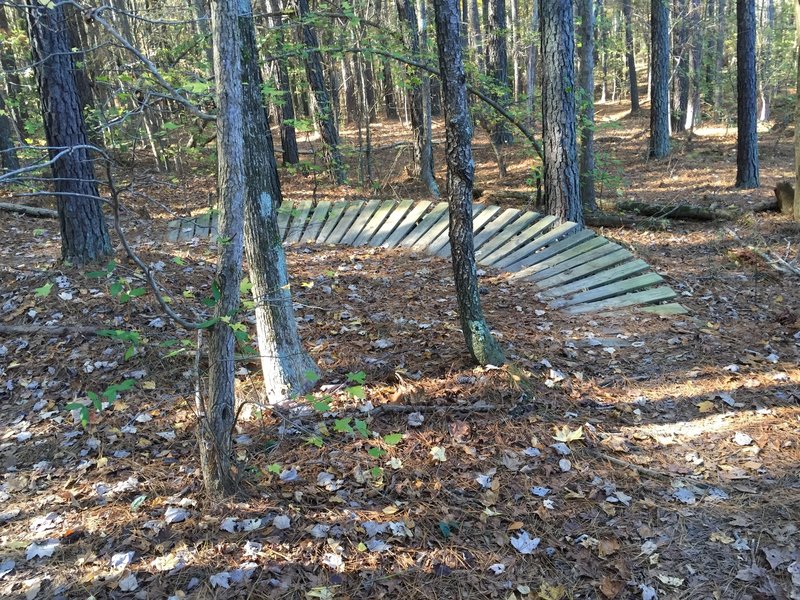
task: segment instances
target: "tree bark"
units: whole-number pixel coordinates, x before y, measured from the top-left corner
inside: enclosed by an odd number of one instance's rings
[[[7,96],[11,102],[9,110],[19,140],[25,139],[25,131],[24,124],[28,116],[21,101],[22,88],[15,57],[9,45],[0,44],[0,66],[4,72]],[[11,34],[4,6],[0,5],[0,34],[10,40]]]
[[[316,366],[304,349],[298,331],[292,302],[286,261],[277,222],[277,209],[283,201],[271,136],[262,97],[257,44],[250,0],[237,0],[239,5],[239,32],[242,47],[243,113],[247,125],[244,129],[244,169],[247,188],[244,212],[244,247],[247,259],[255,309],[259,351],[267,398],[271,404],[283,404],[292,397],[306,393],[313,384],[307,373],[317,374]]]
[[[326,88],[319,45],[315,29],[311,24],[307,22],[309,9],[307,0],[298,0],[298,15],[303,22],[301,29],[302,42],[306,50],[305,67],[308,81],[315,98],[317,106],[316,114],[322,139],[325,145],[326,157],[333,180],[338,185],[344,184],[346,177],[346,171],[344,163],[339,147],[339,134],[334,115],[330,97]]]
[[[412,128],[414,136],[414,175],[422,181],[433,196],[438,198],[440,193],[434,177],[434,169],[431,132],[432,128],[430,108],[430,78],[427,73],[417,71],[413,72],[409,69],[413,81],[410,86],[410,112]],[[421,56],[420,24],[417,17],[414,6],[411,0],[396,0],[397,9],[399,18],[406,32],[406,42],[414,60],[420,60]]]
[[[539,47],[534,36],[539,29],[539,8],[540,0],[532,0],[531,15],[531,41],[527,51],[526,95],[527,119],[528,125],[532,127],[534,122],[534,117],[535,89],[537,74],[537,62]]]
[[[760,51],[761,57],[759,73],[759,90],[760,102],[759,121],[768,121],[771,115],[771,111],[772,97],[774,92],[772,81],[772,61],[773,43],[775,24],[775,7],[774,0],[766,0],[766,5],[762,7],[761,38],[761,44]]]
[[[200,409],[198,425],[198,437],[202,470],[206,491],[213,496],[234,494],[237,486],[232,453],[232,433],[236,418],[234,360],[235,339],[232,320],[239,309],[243,251],[244,209],[246,193],[244,136],[245,132],[241,62],[241,45],[238,20],[238,0],[213,0],[211,6],[214,65],[217,79],[218,111],[217,120],[218,180],[220,215],[219,222],[220,242],[215,285],[219,292],[219,298],[215,308],[215,317],[220,319],[211,329],[209,348],[209,397]]]
[[[717,16],[717,24],[715,58],[714,91],[714,98],[713,102],[716,111],[720,112],[722,108],[723,92],[723,85],[722,74],[724,62],[724,47],[726,36],[726,17],[725,12],[726,0],[719,0]]]
[[[505,0],[485,0],[489,5],[489,21],[487,53],[487,73],[491,79],[495,90],[492,94],[493,99],[504,108],[509,104],[508,89],[509,84],[508,75],[508,62],[506,12]],[[493,124],[491,131],[492,142],[496,145],[511,144],[513,137],[503,121],[498,119]]]
[[[670,73],[669,64],[670,51],[669,44],[669,9],[665,0],[651,0],[651,94],[649,157],[654,158],[665,158],[670,152],[670,133],[669,82]]]
[[[447,186],[449,213],[449,235],[456,292],[458,300],[461,325],[468,350],[475,361],[482,365],[491,364],[499,365],[504,362],[503,353],[493,337],[484,317],[480,301],[472,231],[472,190],[474,182],[474,163],[471,144],[472,129],[468,111],[466,81],[460,39],[460,21],[456,0],[434,0],[438,52],[443,91],[446,131],[447,163],[448,167]]]
[[[570,220],[582,225],[583,221],[580,193],[576,141],[574,82],[574,49],[572,0],[549,0],[542,3],[540,8],[542,59],[542,89],[544,188],[544,200],[548,213],[564,220]]]
[[[757,92],[755,51],[756,37],[755,0],[737,0],[737,166],[736,187],[748,189],[759,187],[759,163],[757,139]]]
[[[700,120],[701,112],[700,96],[703,40],[701,33],[700,0],[690,0],[689,14],[687,16],[687,21],[689,33],[689,76],[690,90],[686,112],[685,128],[691,131]]]
[[[796,45],[798,48],[796,59],[796,95],[795,118],[795,132],[800,131],[800,0],[794,0],[796,36]],[[800,222],[800,135],[794,135],[795,155],[795,188],[794,217],[795,221]]]
[[[688,34],[686,16],[687,0],[677,0],[675,5],[676,11],[674,22],[674,38],[673,51],[675,63],[675,74],[673,79],[675,86],[675,109],[672,123],[674,131],[681,132],[685,130],[686,116],[688,107],[689,95]]]
[[[580,22],[580,38],[581,42],[580,61],[580,67],[578,77],[578,86],[582,90],[579,116],[581,145],[579,170],[580,184],[580,195],[584,210],[593,211],[597,208],[596,204],[594,174],[595,168],[594,137],[594,21],[594,0],[578,0],[577,5]]]
[[[69,45],[69,36],[63,4],[48,9],[36,0],[29,0],[27,16],[46,137],[52,159],[64,148],[74,148],[52,164],[53,182],[60,222],[62,259],[78,266],[101,260],[112,254],[112,250],[90,152],[84,146],[88,144],[85,124],[73,72],[73,59]]]
[[[638,82],[635,61],[633,36],[632,17],[632,9],[631,0],[623,0],[623,13],[625,25],[625,36],[626,60],[629,79],[631,111],[631,115],[639,113],[640,109],[638,89]]]
[[[8,116],[8,112],[2,95],[0,93],[0,168],[6,171],[13,171],[19,168],[19,163],[11,131],[11,121]]]
[[[276,87],[282,94],[281,101],[277,103],[282,153],[282,164],[296,164],[300,162],[296,136],[296,130],[292,122],[296,119],[293,103],[293,98],[286,60],[279,59],[275,61],[275,69]],[[269,10],[274,14],[271,18],[272,24],[277,33],[279,46],[284,47],[283,21],[280,13],[281,9],[281,0],[269,0]]]

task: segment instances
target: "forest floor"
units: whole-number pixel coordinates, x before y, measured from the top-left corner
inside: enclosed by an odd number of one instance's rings
[[[231,502],[207,501],[200,479],[194,428],[194,336],[168,323],[150,293],[122,304],[108,293],[111,281],[60,267],[57,223],[7,215],[0,236],[0,325],[32,325],[30,333],[0,334],[0,596],[7,598],[543,598],[800,599],[800,474],[800,277],[776,271],[748,246],[797,263],[800,227],[779,214],[760,214],[732,222],[672,222],[667,229],[603,230],[652,265],[678,293],[689,314],[663,318],[633,311],[609,317],[571,316],[547,308],[530,285],[491,271],[482,277],[484,308],[513,366],[478,370],[470,364],[458,325],[449,261],[394,250],[293,246],[287,252],[302,337],[323,372],[316,397],[330,396],[329,412],[298,416],[269,411],[237,425],[236,452],[241,464],[241,495]],[[631,119],[622,105],[600,105],[597,146],[605,159],[604,194],[651,202],[744,207],[769,198],[776,181],[792,176],[792,131],[765,132],[761,137],[762,185],[759,190],[735,190],[735,131],[709,127],[676,138],[669,161],[645,161],[647,115]],[[215,252],[207,240],[171,244],[163,241],[170,209],[183,214],[203,208],[214,177],[162,175],[139,168],[124,222],[132,244],[173,293],[174,306],[183,313],[209,295]],[[531,161],[519,145],[508,150],[509,176],[501,182],[483,134],[476,138],[477,185],[487,190],[527,188]],[[395,146],[375,151],[376,197],[425,197],[404,173],[410,150]],[[358,187],[331,188],[318,176],[285,173],[284,188],[288,199],[364,197]],[[129,379],[110,406],[90,415],[88,426],[64,407]],[[241,396],[258,400],[260,386],[257,366],[243,361],[237,370]],[[78,327],[139,331],[139,345],[80,333]],[[387,145],[409,138],[398,123],[373,127],[373,143]],[[347,416],[382,436],[367,439],[341,431]],[[113,281],[136,272],[119,249]],[[443,183],[442,143],[436,145],[439,181]],[[321,448],[306,441],[323,431]],[[378,459],[367,453],[372,446],[387,452]]]

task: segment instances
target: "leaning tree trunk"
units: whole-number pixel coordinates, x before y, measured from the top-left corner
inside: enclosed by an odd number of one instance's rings
[[[487,73],[491,79],[494,90],[492,95],[494,100],[503,107],[507,106],[509,100],[508,95],[509,80],[508,75],[508,63],[506,9],[505,0],[483,0],[489,3],[489,23],[487,53]],[[504,121],[499,119],[493,124],[491,132],[492,143],[497,146],[510,143],[514,140]]]
[[[330,97],[326,88],[319,45],[315,29],[308,21],[309,6],[307,0],[298,0],[298,15],[303,22],[301,28],[302,42],[306,51],[305,63],[306,73],[310,88],[313,92],[317,106],[316,113],[321,136],[325,145],[326,157],[334,181],[338,186],[346,181],[346,171],[343,159],[339,147],[339,134],[334,115]]]
[[[629,78],[631,111],[631,114],[637,114],[640,110],[638,90],[638,82],[635,61],[633,36],[631,0],[623,0],[623,12],[625,28],[625,48],[626,60]]]
[[[483,365],[504,363],[504,357],[485,320],[480,302],[472,230],[472,194],[474,179],[474,165],[471,143],[472,130],[467,103],[466,76],[463,63],[458,6],[456,0],[434,0],[437,42],[442,84],[446,128],[447,176],[447,187],[449,210],[449,235],[455,283],[462,329],[468,350],[475,361]]]
[[[649,156],[653,158],[665,158],[669,153],[670,145],[669,70],[669,59],[670,55],[669,40],[669,9],[665,0],[651,0],[651,87],[650,98],[651,102],[650,125]]]
[[[596,203],[594,175],[595,167],[594,138],[594,79],[593,75],[594,67],[594,0],[578,0],[577,4],[579,17],[581,21],[580,30],[581,49],[580,54],[580,67],[578,77],[578,86],[582,91],[580,109],[580,135],[581,141],[579,171],[580,183],[580,196],[584,209],[594,211],[597,207]]]
[[[250,0],[239,0],[239,32],[242,50],[243,112],[247,125],[244,130],[245,174],[247,186],[244,222],[244,242],[255,308],[259,351],[267,398],[271,404],[281,404],[294,397],[304,394],[313,384],[317,370],[316,366],[304,349],[299,335],[292,302],[285,256],[277,222],[277,211],[282,199],[272,139],[262,98],[262,83],[258,60],[258,50]]]
[[[755,0],[737,0],[737,105],[737,166],[736,187],[750,189],[759,187],[759,163],[757,139],[757,95],[755,49],[756,39]]]
[[[583,214],[580,197],[576,142],[574,82],[574,49],[572,0],[550,0],[542,2],[540,9],[542,61],[543,166],[544,198],[548,213],[557,217],[583,224]]]
[[[276,87],[282,94],[281,101],[277,103],[283,164],[296,164],[300,162],[296,136],[296,130],[294,125],[295,115],[292,99],[291,83],[289,77],[286,59],[276,59],[275,64],[275,71]],[[277,33],[278,47],[284,47],[283,19],[280,12],[281,8],[280,0],[269,0],[270,11],[274,14],[271,18],[272,25]]]
[[[431,195],[438,198],[440,193],[434,177],[430,108],[430,79],[426,72],[413,72],[409,69],[410,78],[414,80],[410,85],[410,111],[411,121],[414,138],[414,175],[426,185]],[[411,0],[397,0],[396,4],[399,18],[404,25],[406,32],[406,42],[411,52],[411,56],[416,60],[420,60],[421,49],[420,45],[419,26],[415,9]]]
[[[99,195],[97,182],[87,142],[87,135],[78,92],[73,75],[73,60],[68,41],[69,37],[63,4],[48,9],[36,0],[29,0],[27,12],[33,59],[40,96],[46,137],[52,158],[66,148],[73,148],[52,164],[53,182],[60,222],[62,259],[76,265],[82,265],[100,260],[113,253]]]
[[[209,386],[208,397],[204,406],[199,407],[198,436],[202,472],[206,489],[210,495],[233,494],[237,488],[232,453],[232,433],[236,418],[234,357],[235,337],[230,319],[239,310],[243,251],[244,207],[246,195],[243,96],[241,69],[241,46],[238,28],[238,0],[215,0],[211,6],[214,64],[217,81],[218,111],[217,121],[218,181],[220,214],[219,223],[220,237],[225,241],[219,244],[218,264],[215,283],[221,294],[215,308],[215,317],[220,319],[211,329],[209,348]]]

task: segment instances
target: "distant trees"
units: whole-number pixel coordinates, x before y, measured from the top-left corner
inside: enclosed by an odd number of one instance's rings
[[[669,154],[670,146],[670,114],[669,91],[670,67],[669,14],[669,4],[664,0],[651,0],[650,4],[651,24],[651,91],[650,96],[651,102],[650,123],[649,156],[653,158],[664,158]]]
[[[459,12],[456,0],[434,0],[435,15],[439,62],[443,91],[444,114],[446,126],[447,162],[447,191],[449,210],[449,234],[454,275],[462,331],[469,351],[478,364],[502,364],[505,359],[487,324],[481,307],[474,250],[472,226],[472,195],[474,179],[474,163],[471,144],[472,131],[467,102],[466,77],[463,64]]]
[[[736,10],[737,26],[737,170],[735,186],[742,188],[755,188],[759,186],[759,164],[757,138],[757,119],[758,113],[756,75],[756,35],[755,0],[737,0]]]
[[[572,0],[548,0],[541,3],[540,11],[542,60],[543,167],[544,199],[548,214],[583,224],[583,214],[581,206],[576,141],[576,128],[573,19]]]
[[[35,0],[28,0],[27,16],[33,61],[39,91],[44,129],[52,160],[53,188],[57,204],[60,225],[62,259],[78,266],[94,262],[113,254],[90,151],[82,109],[74,75],[75,68],[69,38],[68,23],[64,4],[49,5]]]
[[[580,154],[579,162],[580,194],[582,204],[585,210],[593,210],[597,208],[595,193],[594,108],[594,0],[577,0],[577,15],[580,20],[579,37],[581,43],[580,58],[580,66],[578,76],[578,86],[581,91],[579,99],[579,108]]]
[[[638,113],[640,109],[638,91],[638,83],[634,50],[632,18],[632,0],[623,0],[622,6],[625,31],[625,56],[629,82],[631,110],[632,115]]]

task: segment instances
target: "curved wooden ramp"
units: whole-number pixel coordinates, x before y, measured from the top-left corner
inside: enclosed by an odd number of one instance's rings
[[[549,306],[573,314],[610,312],[631,307],[658,314],[679,314],[687,311],[679,304],[670,303],[677,295],[644,261],[637,259],[625,248],[571,222],[560,223],[553,217],[529,211],[475,203],[473,221],[476,258],[479,265],[509,272],[509,278],[531,281]],[[313,203],[307,200],[282,205],[278,214],[279,229],[286,244],[307,243],[365,246],[398,247],[443,257],[450,256],[447,202],[379,200]],[[216,235],[217,215],[212,211],[201,216],[169,222],[168,240],[173,242]]]

